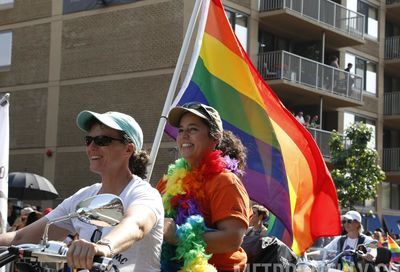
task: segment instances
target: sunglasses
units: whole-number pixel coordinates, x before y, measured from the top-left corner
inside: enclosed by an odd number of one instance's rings
[[[92,141],[98,146],[109,146],[112,142],[113,141],[118,141],[122,143],[125,143],[126,141],[125,139],[115,138],[109,136],[103,135],[99,135],[94,137],[90,136],[85,136],[84,138],[86,146],[89,146],[92,142]]]
[[[353,220],[347,219],[349,220],[342,220],[342,224],[348,223],[349,224],[350,224],[355,221]]]
[[[208,112],[200,103],[196,102],[189,102],[182,105],[183,108],[199,110],[198,111],[201,113],[206,116],[208,120],[213,120]]]

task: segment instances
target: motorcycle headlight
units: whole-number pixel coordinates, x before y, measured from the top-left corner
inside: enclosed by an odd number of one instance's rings
[[[315,267],[308,263],[298,263],[296,266],[296,272],[314,272],[316,271]]]

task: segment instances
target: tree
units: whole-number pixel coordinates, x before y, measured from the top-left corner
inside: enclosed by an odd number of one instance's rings
[[[339,201],[342,208],[353,208],[356,203],[363,202],[368,199],[376,198],[377,194],[377,185],[386,179],[385,174],[377,164],[378,154],[376,150],[372,149],[367,146],[372,134],[372,130],[367,127],[364,123],[355,123],[345,130],[346,140],[344,141],[343,136],[339,135],[336,131],[333,131],[329,144],[331,156],[331,161],[335,169],[331,171],[331,175],[334,181],[337,191]]]

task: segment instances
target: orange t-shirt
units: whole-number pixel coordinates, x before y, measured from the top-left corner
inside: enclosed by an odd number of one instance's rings
[[[236,218],[244,222],[247,228],[249,224],[249,219],[251,211],[249,197],[243,185],[238,177],[229,171],[224,171],[205,182],[203,189],[204,189],[204,198],[198,199],[198,203],[207,227],[216,228],[216,225],[219,221],[230,218]],[[213,254],[212,258],[208,262],[212,264],[220,271],[222,270],[233,271],[235,267],[240,267],[240,270],[244,270],[247,259],[246,252],[241,248],[234,252]],[[156,187],[162,194],[165,189],[165,181],[161,181]]]

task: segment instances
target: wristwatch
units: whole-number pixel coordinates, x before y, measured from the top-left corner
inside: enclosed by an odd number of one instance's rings
[[[107,246],[109,248],[110,252],[110,257],[113,258],[115,254],[114,251],[111,241],[107,239],[100,239],[100,240],[96,242],[96,244],[103,245]]]

